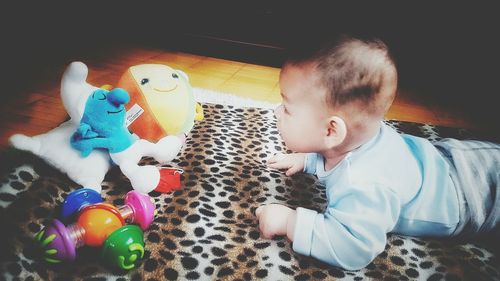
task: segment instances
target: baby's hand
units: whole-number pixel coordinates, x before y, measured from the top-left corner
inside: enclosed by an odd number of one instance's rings
[[[305,153],[301,153],[283,154],[279,153],[270,158],[267,162],[268,167],[275,169],[282,170],[286,170],[285,175],[290,176],[298,172],[300,172],[304,170]]]
[[[256,215],[259,222],[259,228],[264,238],[269,239],[276,235],[287,235],[288,238],[293,241],[293,234],[295,226],[296,215],[296,211],[288,207],[278,204],[270,204],[261,206],[256,209]]]

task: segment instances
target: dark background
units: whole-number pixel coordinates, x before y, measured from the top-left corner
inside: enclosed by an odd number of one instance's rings
[[[20,3],[2,8],[2,32],[1,71],[3,90],[0,95],[3,100],[21,93],[24,85],[53,63],[67,62],[84,54],[97,54],[115,46],[134,44],[156,47],[279,67],[284,59],[284,50],[313,35],[333,35],[343,33],[363,37],[376,37],[385,41],[390,47],[397,62],[400,76],[400,88],[412,90],[423,99],[430,100],[437,105],[444,104],[470,113],[476,119],[500,119],[496,112],[500,101],[497,83],[499,74],[499,16],[493,4],[478,2],[463,4],[448,2],[419,4],[373,3],[357,2],[353,5],[339,4],[321,5],[308,3],[299,6],[282,2],[215,2],[161,3],[141,1],[134,3],[120,3],[92,5],[87,2],[63,4]]]

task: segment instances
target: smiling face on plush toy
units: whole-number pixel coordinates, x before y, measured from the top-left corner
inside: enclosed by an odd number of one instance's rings
[[[173,69],[165,65],[157,64],[144,64],[130,67],[120,80],[118,86],[128,91],[131,97],[131,101],[127,106],[128,109],[138,104],[145,112],[131,124],[130,129],[141,137],[150,140],[156,140],[165,135],[175,135],[180,133],[189,131],[192,127],[194,123],[196,104],[189,84],[185,73]]]
[[[151,110],[156,117],[166,128],[167,132],[178,133],[182,130],[188,117],[194,118],[194,102],[190,93],[190,89],[185,77],[180,73],[169,67],[164,65],[138,65],[130,68],[131,73],[139,88],[146,100]]]

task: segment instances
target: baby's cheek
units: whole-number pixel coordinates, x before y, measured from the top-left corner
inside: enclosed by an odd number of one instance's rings
[[[281,134],[282,130],[281,120],[279,118],[276,122],[276,126],[280,134]]]

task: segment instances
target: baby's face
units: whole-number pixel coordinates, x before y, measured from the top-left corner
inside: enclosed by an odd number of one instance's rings
[[[327,127],[328,112],[325,97],[327,91],[319,82],[319,76],[314,69],[313,65],[292,65],[288,64],[282,70],[280,74],[280,85],[283,102],[275,111],[277,121],[277,125],[281,136],[289,149],[296,152],[321,152],[324,148],[323,137],[326,133]]]

